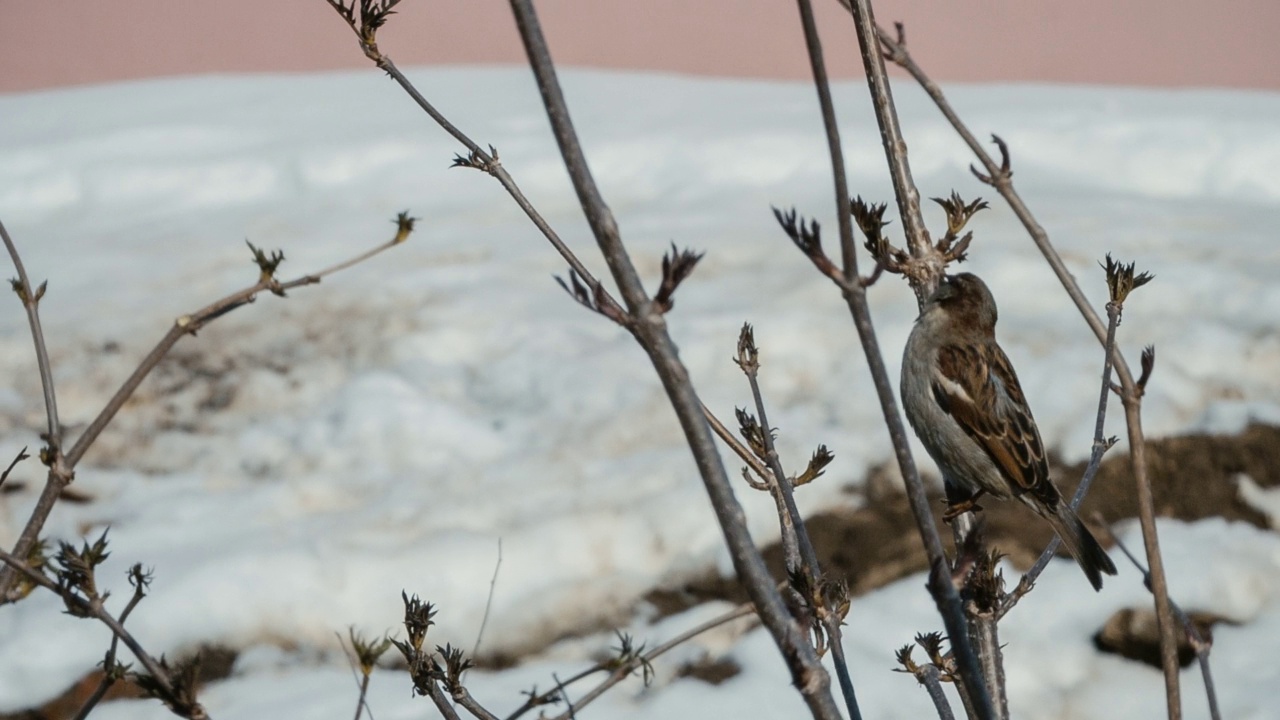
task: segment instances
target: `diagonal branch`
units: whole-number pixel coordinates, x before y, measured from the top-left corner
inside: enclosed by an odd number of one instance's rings
[[[815,718],[837,718],[841,715],[831,696],[828,677],[785,606],[747,530],[742,509],[734,495],[698,399],[661,316],[648,297],[621,240],[617,226],[592,177],[572,123],[537,16],[530,0],[511,0],[511,6],[558,145],[585,214],[634,322],[633,334],[649,356],[678,417],[722,529],[735,569],[793,674],[793,680]]]
[[[922,87],[981,162],[986,172],[973,171],[978,179],[994,187],[1005,199],[1024,226],[1079,311],[1101,342],[1106,346],[1107,330],[1049,240],[1046,232],[1027,208],[1013,186],[1010,156],[1007,144],[997,136],[992,137],[1002,156],[998,165],[958,117],[939,88],[918,66],[907,51],[903,27],[899,23],[897,39],[876,27],[876,34],[882,54],[907,71]],[[1131,448],[1130,458],[1138,499],[1139,514],[1153,579],[1157,617],[1161,632],[1161,651],[1169,716],[1172,720],[1181,716],[1176,648],[1172,644],[1172,619],[1154,519],[1153,497],[1145,461],[1145,442],[1142,434],[1140,408],[1143,391],[1151,373],[1144,367],[1143,376],[1136,381],[1119,349],[1111,348],[1111,352],[1123,402]],[[1128,266],[1131,281],[1133,268]],[[1112,301],[1116,302],[1114,286]]]
[[[38,289],[33,289],[24,266],[14,243],[2,222],[0,222],[0,235],[18,274],[16,280],[12,281],[14,291],[22,302],[27,315],[34,343],[45,402],[47,421],[47,441],[52,455],[48,464],[55,468],[61,458],[61,426],[59,422],[57,405],[51,366],[38,311],[39,300],[43,297],[47,283],[42,283]]]
[[[281,297],[290,289],[318,283],[325,277],[378,254],[405,241],[413,229],[415,220],[405,212],[396,217],[397,231],[392,239],[351,259],[318,272],[284,282],[274,279],[274,269],[284,257],[278,252],[274,259],[269,259],[255,248],[254,256],[260,267],[260,275],[257,283],[233,293],[191,313],[178,317],[158,343],[144,358],[79,437],[64,457],[59,449],[51,466],[46,483],[28,520],[14,546],[13,556],[26,557],[37,541],[39,533],[61,494],[74,477],[74,469],[99,436],[145,379],[169,351],[184,337],[195,334],[202,327],[234,310],[254,302],[264,290]],[[11,568],[0,568],[0,604],[15,601],[14,590],[17,578]]]
[[[864,350],[905,485],[914,518],[930,563],[929,589],[934,598],[957,657],[962,683],[980,710],[983,719],[996,715],[968,632],[959,594],[948,570],[945,554],[929,508],[926,490],[914,462],[870,314],[864,285],[857,283],[843,291]],[[898,199],[912,252],[921,257],[932,251],[920,218],[918,194],[912,183],[906,163],[905,150],[890,99],[883,63],[878,54],[870,50],[875,42],[868,29],[875,26],[868,1],[858,0],[853,8],[864,61]],[[853,247],[852,227],[848,222],[851,212],[838,131],[819,39],[809,0],[799,0],[801,18],[831,154],[842,247]],[[856,253],[846,252],[845,278],[857,278]],[[918,283],[915,288],[918,299],[926,288]]]
[[[1106,341],[1104,347],[1104,365],[1090,461],[1070,502],[1072,509],[1078,509],[1098,472],[1103,455],[1114,445],[1117,439],[1104,437],[1105,421],[1109,397],[1112,391],[1112,374],[1116,332],[1121,316],[1120,307],[1114,304],[1108,304],[1108,324]],[[1047,567],[1061,545],[1061,540],[1056,534],[1028,572],[1023,575],[1014,591],[1005,598],[998,611],[997,620],[1008,613],[1024,595],[1030,592],[1039,576]]]
[[[1201,670],[1212,720],[1221,720],[1221,715],[1217,699],[1216,686],[1213,680],[1209,662],[1209,657],[1212,646],[1212,638],[1204,635],[1176,602],[1171,601],[1170,606],[1196,656]],[[1105,524],[1105,520],[1099,515],[1095,516],[1097,521],[1104,526],[1113,543],[1117,546],[1143,576],[1143,584],[1150,591],[1154,593],[1152,574],[1141,563],[1117,536]]]
[[[751,326],[745,323],[739,338],[737,363],[748,380],[759,423],[752,420],[748,413],[738,412],[745,428],[750,427],[758,442],[752,442],[763,451],[763,457],[772,473],[771,492],[778,507],[787,570],[791,577],[793,591],[802,595],[802,603],[813,611],[818,628],[826,634],[825,645],[830,648],[842,693],[851,720],[860,720],[861,714],[844,651],[840,627],[846,611],[832,606],[838,604],[847,609],[847,590],[834,603],[829,602],[822,591],[820,563],[803,518],[795,502],[793,481],[787,475],[781,463],[759,384],[759,356]]]
[[[996,135],[991,138],[1001,152],[1001,159],[998,163],[986,150],[956,113],[940,88],[915,62],[908,50],[902,25],[898,23],[898,35],[896,39],[878,26],[876,32],[883,55],[911,75],[928,95],[981,163],[986,173],[973,172],[982,180],[993,187],[1007,202],[1047,261],[1075,305],[1100,342],[1105,344],[1107,331],[1105,325],[1084,294],[1049,239],[1047,233],[1024,203],[1013,184],[1007,145]],[[1122,380],[1131,374],[1119,348],[1113,351],[1117,374]]]
[[[0,550],[0,562],[21,576],[61,597],[70,607],[74,607],[85,616],[96,618],[110,629],[114,636],[124,643],[162,689],[171,697],[174,693],[174,687],[170,681],[169,675],[157,660],[149,654],[124,626],[122,622],[105,609],[101,597],[90,601],[61,586],[42,573],[33,569],[13,555]],[[137,602],[130,602],[130,611]]]

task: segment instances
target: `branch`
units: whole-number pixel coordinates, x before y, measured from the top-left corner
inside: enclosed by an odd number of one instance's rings
[[[956,655],[962,682],[978,707],[982,718],[995,717],[994,707],[969,637],[959,594],[947,568],[946,557],[930,511],[927,493],[912,458],[905,430],[869,312],[865,287],[860,283],[843,291],[868,362],[876,391],[904,481],[910,505],[930,563],[929,589],[936,603]],[[889,94],[883,63],[874,48],[874,20],[867,0],[859,0],[852,6],[863,58],[901,212],[913,253],[926,254],[931,251],[920,217],[918,194],[911,182],[903,145]],[[819,39],[809,0],[799,0],[800,13],[831,154],[842,248],[847,248],[845,279],[858,277],[850,219],[851,210],[838,131]],[[916,297],[923,302],[926,286],[915,282]]]
[[[1169,716],[1170,720],[1178,720],[1181,716],[1179,670],[1173,613],[1156,529],[1153,496],[1145,455],[1145,442],[1141,421],[1141,396],[1135,383],[1122,381],[1122,399],[1127,423],[1131,470],[1135,480],[1139,518],[1150,572],[1150,586],[1154,595]]]
[[[503,558],[502,551],[502,540],[500,536],[497,545],[497,557],[483,614],[480,626],[472,652],[473,657],[477,655],[489,617],[493,598],[495,593],[496,585]]]
[[[638,670],[651,664],[654,659],[697,636],[734,620],[754,614],[755,610],[753,604],[747,603],[675,636],[646,653],[635,655],[630,661],[618,665],[609,676],[597,686],[577,700],[568,711],[550,720],[569,720],[574,712],[580,712],[584,707],[598,698],[605,692]],[[585,674],[581,674],[558,684],[558,690],[562,691],[564,687]],[[505,720],[513,720],[520,714],[513,714]]]
[[[1128,374],[1121,374],[1120,394],[1125,412],[1130,450],[1130,465],[1135,481],[1139,517],[1150,574],[1150,587],[1154,596],[1160,639],[1162,665],[1165,681],[1167,705],[1170,720],[1178,720],[1181,716],[1181,708],[1175,622],[1160,550],[1155,519],[1154,500],[1145,455],[1145,440],[1141,422],[1141,405],[1145,390],[1154,368],[1154,347],[1146,347],[1141,356],[1142,375],[1136,383]],[[1104,266],[1110,297],[1109,312],[1122,313],[1123,305],[1130,293],[1154,279],[1149,273],[1135,273],[1135,263],[1117,263],[1108,255]]]
[[[743,426],[754,425],[752,434],[758,437],[763,456],[772,473],[771,490],[778,508],[783,544],[786,551],[788,572],[791,577],[793,590],[799,591],[803,587],[802,600],[814,614],[817,624],[826,634],[826,646],[831,649],[839,683],[851,720],[859,720],[861,716],[855,691],[844,654],[840,628],[848,609],[847,589],[832,603],[828,603],[820,589],[821,570],[817,555],[803,519],[795,502],[793,483],[784,470],[777,452],[772,427],[769,423],[758,380],[759,358],[752,328],[745,323],[739,338],[737,363],[748,380],[758,418],[758,424],[740,411],[740,417],[751,421]]]
[[[954,715],[941,685],[944,674],[947,681],[954,682],[954,659],[944,655],[941,650],[942,636],[937,633],[916,635],[915,643],[923,648],[930,658],[930,662],[918,665],[912,657],[914,646],[909,644],[902,647],[894,654],[901,668],[895,668],[895,672],[905,672],[911,674],[923,686],[933,702],[940,720],[954,720]],[[973,711],[967,702],[965,702],[966,710]],[[961,693],[962,700],[968,697]]]
[[[556,703],[562,698],[565,688],[598,672],[609,671],[610,675],[597,686],[583,696],[573,708],[579,710],[602,695],[606,691],[665,653],[697,636],[734,620],[754,614],[754,605],[747,603],[675,636],[646,653],[634,653],[622,662],[612,658],[600,662],[564,680],[557,679],[557,687],[542,693],[528,690],[526,701],[507,716],[504,720],[516,720],[534,708]],[[566,713],[551,720],[567,720],[571,713]]]
[[[758,489],[765,489],[770,472],[765,464],[753,453],[703,404],[702,410],[713,432],[749,466],[744,469],[744,473],[748,478],[748,482]],[[760,485],[751,480],[748,471],[754,472],[761,481]]]
[[[1217,700],[1216,687],[1212,678],[1209,662],[1209,655],[1212,648],[1212,639],[1201,634],[1195,624],[1176,602],[1170,600],[1170,607],[1186,635],[1189,644],[1195,652],[1201,670],[1212,720],[1220,720],[1221,716]],[[1143,576],[1143,585],[1154,594],[1152,575],[1114,533],[1109,528],[1100,514],[1095,514],[1095,520],[1102,525],[1112,541],[1123,553]]]
[[[120,637],[114,634],[103,662],[103,675],[98,685],[76,713],[73,720],[84,720],[103,698],[108,690],[123,676],[126,668],[115,661]],[[133,610],[145,596],[145,592],[150,581],[150,575],[142,571],[141,565],[135,564],[128,573],[135,592],[119,616],[119,622],[122,627]]]
[[[572,123],[539,22],[530,0],[512,0],[511,6],[558,145],[587,220],[635,324],[632,332],[652,361],[681,424],[723,532],[735,569],[793,674],[793,679],[815,718],[839,718],[839,711],[831,697],[828,677],[812,648],[801,638],[747,530],[741,505],[737,502],[685,367],[681,364],[662,317],[648,297],[619,236],[618,228],[592,177]]]
[[[388,56],[382,53],[374,42],[371,56],[366,45],[366,36],[375,39],[355,16],[351,10],[357,1],[353,0],[350,9],[337,0],[327,0],[350,25],[370,59],[393,79],[435,123],[468,149],[468,156],[455,159],[455,166],[479,169],[493,176],[575,272],[591,285],[597,282],[594,276],[561,239],[555,231],[526,197],[503,166],[496,151],[491,144],[488,152],[453,124],[419,92]],[[616,301],[605,292],[606,301],[617,307]],[[370,0],[358,0],[363,6],[376,5]],[[372,27],[372,32],[376,33],[377,27]]]
[[[47,420],[48,465],[52,468],[61,466],[61,443],[62,437],[51,367],[38,311],[38,305],[46,290],[47,282],[42,283],[38,289],[33,289],[16,247],[5,226],[0,221],[0,235],[18,274],[17,279],[11,281],[14,291],[21,301],[27,314],[34,344],[44,397]]]
[[[379,659],[393,644],[391,640],[385,636],[377,640],[371,640],[359,635],[352,626],[347,633],[354,657],[353,671],[358,668],[360,678],[358,682],[359,692],[354,719],[360,720],[364,710],[367,706],[367,695],[372,673]],[[339,644],[345,655],[346,650],[340,635],[338,635]],[[369,714],[372,718],[372,708]]]
[[[866,78],[882,141],[907,244],[910,254],[919,261],[926,261],[929,267],[919,274],[908,277],[921,305],[931,295],[944,269],[932,246],[922,216],[919,193],[912,178],[907,156],[907,147],[902,134],[883,60],[876,43],[876,26],[870,0],[839,0],[853,16]]]
[[[916,676],[918,681],[924,686],[934,705],[940,720],[954,720],[954,715],[941,686],[938,668],[931,663],[921,667],[920,671]]]
[[[1113,303],[1107,303],[1108,323],[1106,340],[1104,346],[1104,364],[1090,460],[1070,502],[1072,509],[1077,511],[1099,470],[1103,456],[1117,441],[1116,437],[1104,438],[1105,419],[1109,397],[1112,391],[1112,378],[1114,352],[1116,345],[1116,332],[1121,316],[1121,307]],[[1002,618],[1024,596],[1030,592],[1039,576],[1047,567],[1062,543],[1056,533],[1030,570],[1020,580],[1014,591],[1003,600],[996,619]]]
[[[178,341],[228,313],[255,301],[259,293],[266,291],[282,297],[291,289],[320,282],[322,278],[370,258],[405,241],[413,229],[415,220],[402,211],[396,219],[397,231],[391,240],[351,259],[318,272],[285,282],[276,280],[273,274],[284,257],[282,253],[267,254],[251,245],[255,262],[259,267],[259,279],[257,283],[226,296],[192,313],[180,316],[90,423],[64,457],[59,449],[50,468],[46,484],[14,547],[13,556],[25,558],[38,539],[38,535],[62,492],[73,478],[76,465],[144,380]],[[0,573],[0,605],[15,600],[13,593],[16,575],[5,567]]]
[[[25,445],[14,458],[5,470],[0,475],[0,486],[1,488],[15,467],[22,461],[29,458],[30,456],[27,452],[27,448]]]
[[[912,58],[907,49],[904,28],[899,22],[897,40],[882,29],[874,28],[883,55],[910,74],[928,95],[985,168],[986,173],[974,172],[978,179],[992,186],[1007,202],[1043,255],[1071,299],[1100,342],[1105,344],[1106,328],[1052,244],[1046,232],[1023,202],[1013,185],[1010,159],[1007,145],[997,136],[993,135],[992,140],[1000,150],[1001,160],[997,163],[958,116],[937,84],[930,79]],[[1117,349],[1113,352],[1117,375],[1123,380],[1130,372],[1121,352]],[[847,0],[840,1],[848,7]]]
[[[106,610],[101,597],[88,600],[76,594],[68,587],[63,587],[43,574],[33,569],[7,552],[0,550],[0,561],[17,573],[25,577],[31,582],[44,588],[61,597],[69,609],[73,608],[79,616],[95,618],[108,627],[116,638],[124,642],[136,658],[146,669],[157,685],[169,696],[175,696],[175,688],[162,664],[149,654],[123,625],[123,619],[119,620]],[[193,717],[208,718],[198,703],[194,708]],[[137,603],[131,602],[128,611]],[[127,611],[121,617],[127,617]]]

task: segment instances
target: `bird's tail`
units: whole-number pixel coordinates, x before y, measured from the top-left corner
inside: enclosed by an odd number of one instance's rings
[[[1115,565],[1105,551],[1065,500],[1059,500],[1054,514],[1048,514],[1047,518],[1066,547],[1085,573],[1095,590],[1100,590],[1102,586],[1101,574],[1115,575],[1117,571]]]

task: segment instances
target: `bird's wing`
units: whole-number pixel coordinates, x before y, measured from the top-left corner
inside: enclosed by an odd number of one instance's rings
[[[1035,423],[1009,359],[995,342],[986,342],[981,344],[953,344],[940,348],[932,388],[936,401],[988,455],[1000,470],[1014,495],[1030,491],[1052,507],[1059,495],[1050,482],[1045,451]]]

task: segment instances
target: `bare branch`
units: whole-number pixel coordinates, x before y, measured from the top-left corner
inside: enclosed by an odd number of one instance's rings
[[[839,718],[839,712],[830,695],[829,680],[812,649],[801,638],[744,524],[741,506],[734,495],[698,399],[659,312],[655,310],[622,243],[616,222],[601,196],[588,167],[561,90],[539,21],[530,0],[511,0],[511,6],[560,151],[589,224],[634,323],[633,333],[652,361],[681,424],[723,532],[735,569],[793,674],[793,680],[815,718]]]
[[[124,677],[127,667],[117,662],[116,655],[120,636],[113,635],[109,648],[103,662],[103,675],[94,691],[85,701],[75,715],[73,720],[84,720],[103,698],[109,689],[118,681]],[[143,571],[140,564],[136,564],[129,570],[129,578],[135,593],[117,619],[122,627],[134,609],[145,596],[151,579],[150,573]]]
[[[929,588],[954,646],[962,681],[984,719],[996,714],[969,637],[959,594],[948,572],[945,554],[930,511],[927,494],[912,457],[905,430],[872,323],[864,287],[860,284],[843,291],[865,353],[911,506],[930,564]],[[911,178],[883,63],[875,41],[875,23],[868,0],[853,0],[850,4],[873,103],[880,128],[908,244],[914,258],[926,258],[933,252],[920,214],[919,197]],[[847,279],[857,278],[856,255],[853,251],[852,227],[848,222],[851,212],[839,135],[822,53],[810,1],[798,0],[809,57],[827,134],[836,191],[842,246],[846,249],[844,275]],[[926,275],[912,283],[920,303],[934,289]]]
[[[2,486],[18,463],[30,457],[30,456],[27,452],[27,446],[24,446],[15,457],[4,471],[0,475],[0,486]]]
[[[497,545],[497,556],[483,615],[472,652],[473,657],[478,655],[484,631],[487,625],[496,588],[496,583],[502,563],[503,558],[502,549],[502,540],[500,536]]]
[[[320,282],[321,278],[369,258],[404,241],[412,230],[414,219],[402,212],[397,219],[397,231],[392,240],[352,259],[311,275],[306,275],[287,282],[280,282],[273,276],[284,258],[282,253],[266,253],[250,245],[254,262],[259,268],[258,283],[226,296],[192,313],[180,316],[152,350],[144,358],[83,432],[65,455],[59,449],[46,461],[50,468],[45,486],[14,547],[13,557],[26,557],[36,542],[39,533],[61,494],[74,477],[74,469],[80,460],[143,381],[177,342],[187,335],[195,335],[198,330],[219,317],[255,301],[258,294],[266,290],[282,297],[288,289]],[[16,577],[8,567],[0,570],[0,604],[13,601]]]
[[[0,235],[13,263],[18,276],[11,283],[14,291],[21,301],[27,314],[37,358],[37,363],[44,395],[47,420],[46,441],[49,445],[51,459],[48,463],[53,470],[61,465],[61,445],[62,435],[50,362],[37,307],[47,288],[47,281],[37,289],[33,289],[16,247],[5,226],[0,221]]]
[[[1116,343],[1116,331],[1120,322],[1122,306],[1112,303],[1107,303],[1108,323],[1107,336],[1103,351],[1104,363],[1090,460],[1070,503],[1073,510],[1078,509],[1098,472],[1103,456],[1118,440],[1114,437],[1104,437],[1106,412],[1112,385],[1113,360]],[[1047,567],[1061,545],[1061,540],[1056,534],[1029,571],[1020,580],[1014,591],[1004,599],[997,617],[1002,617],[1013,608],[1020,599],[1030,592],[1039,576]]]
[[[647,652],[640,654],[634,654],[624,662],[617,665],[606,679],[582,697],[563,714],[551,720],[569,720],[573,714],[600,697],[603,693],[668,651],[702,634],[734,620],[754,614],[755,610],[753,604],[747,603],[703,623],[675,636]],[[563,687],[587,675],[580,673],[562,682],[558,682],[556,692],[563,693]],[[518,712],[508,716],[505,720],[514,720],[530,708],[522,707]],[[607,668],[599,667],[588,671],[593,672]]]
[[[931,661],[923,664],[916,663],[913,657],[914,646],[909,644],[902,647],[894,654],[901,668],[894,668],[898,672],[905,672],[913,675],[926,690],[933,702],[940,720],[954,720],[954,715],[940,684],[946,675],[949,681],[953,679],[941,669],[948,664],[948,659],[941,654],[941,636],[934,633],[917,635],[915,639],[916,644],[924,648]]]
[[[845,287],[849,283],[841,271],[826,254],[821,245],[820,227],[817,221],[811,219],[806,226],[804,217],[798,217],[797,212],[794,208],[785,212],[775,207],[773,213],[777,221],[798,249],[807,256],[817,269],[841,287]]]
[[[825,675],[812,657],[805,658],[804,646],[799,645],[777,592],[767,580],[767,573],[741,523],[741,515],[710,441],[706,423],[688,416],[688,406],[703,411],[687,382],[687,375],[674,357],[674,348],[662,327],[619,240],[615,223],[595,188],[573,131],[533,9],[526,2],[512,4],[549,112],[557,139],[593,230],[627,302],[628,318],[637,325],[630,329],[652,357],[677,410],[725,530],[730,550],[749,589],[765,581],[765,591],[753,590],[763,616],[787,658],[797,660],[796,683],[807,698],[819,697],[825,687]],[[607,315],[621,316],[623,312],[526,200],[501,166],[437,112],[377,48],[372,35],[355,19],[354,6],[330,2],[358,35],[367,55],[391,75],[434,120],[468,148],[469,154],[457,165],[480,166],[496,177],[574,269],[569,282],[561,285],[581,303]],[[600,310],[610,304],[617,313]]]
[[[985,169],[985,174],[974,171],[980,178],[995,188],[1006,201],[1046,260],[1082,316],[1093,331],[1099,342],[1106,345],[1106,327],[1051,243],[1046,232],[1027,207],[1014,187],[1008,146],[1000,137],[993,135],[992,140],[1000,151],[1001,159],[997,164],[953,109],[938,85],[921,69],[908,52],[905,42],[905,31],[899,22],[897,40],[882,29],[876,28],[878,41],[884,57],[890,60],[909,73],[924,90],[977,158]],[[1116,374],[1123,380],[1131,374],[1121,352],[1116,348],[1114,356]],[[848,8],[850,0],[840,0]]]
[[[1009,184],[1012,176],[1011,159],[1008,147],[1004,140],[997,135],[993,134],[990,139],[997,147],[1001,156],[999,168],[986,173],[979,171],[974,165],[970,164],[970,171],[980,182],[997,188]]]
[[[496,150],[490,144],[488,152],[453,124],[425,98],[389,58],[374,46],[374,55],[369,54],[361,27],[355,20],[351,9],[357,1],[366,3],[372,0],[352,0],[352,6],[346,6],[338,0],[328,0],[341,17],[351,26],[367,56],[396,82],[432,120],[467,149],[467,156],[455,156],[454,165],[481,169],[495,178],[579,277],[589,284],[599,285],[594,276],[568,247],[527,198],[501,163]],[[605,304],[620,309],[616,301],[602,288]]]
[[[125,643],[135,657],[145,668],[157,685],[171,696],[177,694],[165,667],[145,650],[119,620],[106,610],[101,597],[87,599],[79,595],[72,589],[55,582],[42,573],[33,569],[9,553],[0,550],[0,561],[31,582],[52,592],[62,598],[68,609],[83,617],[95,618],[108,627],[116,638]],[[200,708],[200,717],[207,717]]]
[[[1202,634],[1196,625],[1177,603],[1170,599],[1170,606],[1178,622],[1182,627],[1189,644],[1195,653],[1201,670],[1212,720],[1220,720],[1221,716],[1217,700],[1216,687],[1213,681],[1209,663],[1209,657],[1212,646],[1212,638]],[[1095,520],[1102,526],[1113,542],[1143,576],[1143,585],[1154,594],[1152,575],[1117,536],[1112,532],[1100,514],[1095,514]]]

